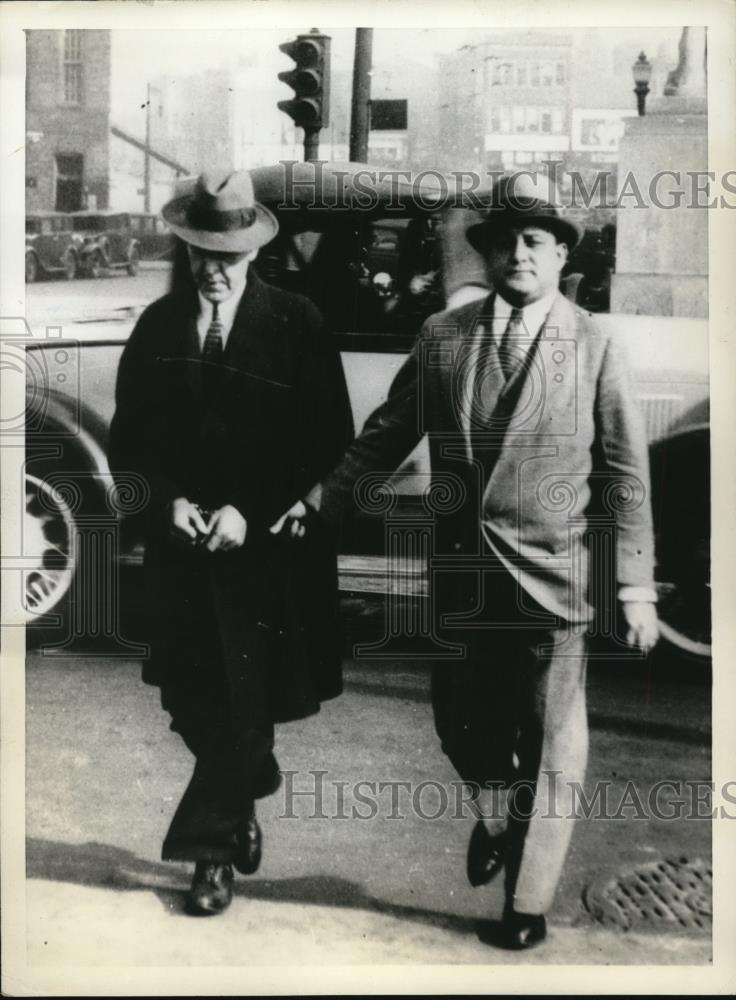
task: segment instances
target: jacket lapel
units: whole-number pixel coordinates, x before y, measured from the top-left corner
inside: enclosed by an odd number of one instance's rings
[[[525,359],[504,388],[503,395],[513,402],[507,438],[514,437],[517,446],[525,441],[528,447],[531,436],[537,434],[547,435],[562,433],[561,423],[566,426],[575,420],[575,391],[577,375],[576,317],[570,303],[561,293],[554,299],[547,317]]]
[[[223,376],[220,388],[222,393],[226,393],[234,380],[239,382],[241,377],[252,378],[254,385],[271,384],[278,387],[288,387],[284,371],[286,350],[281,341],[282,335],[280,322],[271,305],[268,286],[260,280],[253,269],[249,269],[246,287],[236,312],[223,357]]]

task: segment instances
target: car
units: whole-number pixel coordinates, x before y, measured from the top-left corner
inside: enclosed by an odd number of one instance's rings
[[[46,275],[58,274],[70,280],[74,279],[79,270],[81,240],[74,231],[71,215],[65,213],[49,211],[30,214],[26,216],[25,272],[25,283],[32,283]]]
[[[79,253],[81,270],[86,276],[94,278],[100,277],[106,270],[125,270],[131,277],[137,274],[141,255],[139,241],[133,232],[130,213],[109,211],[98,212],[83,211],[72,213],[73,227],[81,242]]]
[[[445,192],[429,178],[416,187],[372,180],[370,205],[358,203],[361,165],[332,164],[323,168],[316,200],[307,183],[295,193],[293,204],[284,204],[282,165],[253,170],[255,195],[278,215],[281,227],[277,238],[260,252],[253,265],[267,280],[307,294],[323,309],[340,349],[357,429],[383,399],[424,318],[448,302],[452,304],[489,294],[483,266],[464,238],[464,229],[476,216],[474,207],[446,206]],[[114,489],[105,455],[107,431],[114,407],[114,383],[119,358],[142,302],[130,309],[109,311],[119,319],[69,327],[67,339],[32,338],[29,345],[26,461],[28,537],[34,539],[35,567],[26,576],[24,604],[27,618],[36,623],[62,615],[61,631],[80,627],[115,630],[114,622],[99,617],[113,614],[120,570],[140,563],[141,551],[131,514],[145,502],[146,485],[133,478]],[[627,345],[651,447],[662,638],[692,661],[707,662],[710,656],[709,543],[708,321],[682,317],[632,316],[600,313],[596,320]],[[398,563],[386,560],[387,532],[393,529],[378,503],[378,514],[364,511],[349,522],[339,560],[342,589],[363,594],[391,592],[413,600],[427,591],[423,562],[409,556]],[[406,521],[427,520],[428,450],[424,440],[390,480]],[[189,280],[179,247],[172,270],[172,283]],[[71,594],[77,610],[72,624],[61,613]],[[119,553],[114,566],[99,567],[100,552]],[[345,205],[334,201],[339,181],[347,190]],[[312,164],[298,164],[300,179],[308,176]]]
[[[154,213],[136,213],[132,212],[129,214],[131,231],[138,243],[141,259],[146,260],[171,260],[174,252],[175,242],[174,237],[165,221],[158,215]]]

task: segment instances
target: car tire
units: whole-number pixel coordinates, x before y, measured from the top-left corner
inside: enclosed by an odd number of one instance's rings
[[[36,282],[39,276],[40,270],[38,259],[35,253],[31,252],[27,252],[25,256],[25,280],[26,284],[30,284]]]
[[[92,253],[87,262],[87,266],[86,268],[88,276],[93,279],[97,279],[101,277],[105,264],[102,253],[98,250],[97,250]]]
[[[23,574],[22,617],[28,629],[28,634],[40,640],[54,634],[55,626],[47,624],[50,616],[63,617],[77,567],[75,512],[75,498],[64,489],[57,488],[41,474],[35,475],[25,472],[25,510],[23,528],[24,558],[32,564]]]
[[[140,254],[137,247],[132,247],[128,256],[127,271],[129,276],[134,277],[137,275],[139,269],[140,259]]]
[[[710,491],[709,430],[705,424],[683,428],[654,444],[650,450],[658,580],[658,612],[661,641],[687,661],[709,663],[711,656],[710,555]]]
[[[69,249],[65,254],[63,260],[64,277],[69,281],[73,281],[77,275],[78,265],[77,257],[73,250]]]

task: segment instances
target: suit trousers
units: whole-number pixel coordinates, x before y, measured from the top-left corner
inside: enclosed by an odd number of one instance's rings
[[[239,725],[233,706],[238,692],[226,669],[215,610],[208,596],[208,589],[204,585],[189,609],[189,616],[196,616],[196,634],[202,638],[193,645],[186,659],[170,664],[161,683],[161,703],[171,716],[171,729],[179,734],[195,758],[193,773],[172,820],[163,845],[163,860],[209,861],[223,863],[232,861],[236,848],[236,829],[250,813],[255,799],[271,793],[278,788],[280,777],[274,753],[274,731],[272,723],[250,727]]]
[[[505,870],[507,906],[524,913],[544,914],[552,902],[573,830],[575,783],[583,783],[587,758],[588,735],[585,690],[588,643],[585,624],[572,627],[556,620],[518,589],[508,573],[500,569],[489,552],[489,565],[495,565],[474,630],[467,630],[467,655],[463,664],[438,664],[433,671],[433,702],[436,724],[443,747],[462,779],[475,786],[507,788],[509,845]]]
[[[588,638],[565,629],[555,629],[542,634],[519,633],[502,654],[513,656],[508,665],[520,668],[521,673],[517,721],[516,776],[510,788],[508,802],[509,849],[506,864],[506,905],[520,913],[543,914],[551,907],[573,831],[575,791],[583,782],[587,760],[588,736],[585,686]]]

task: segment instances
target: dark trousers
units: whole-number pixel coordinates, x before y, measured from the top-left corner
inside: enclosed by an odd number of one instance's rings
[[[162,848],[162,859],[167,860],[209,861],[224,863],[232,861],[235,852],[237,827],[251,814],[254,799],[270,794],[278,788],[280,777],[274,752],[274,729],[265,712],[236,711],[234,707],[243,696],[238,678],[229,676],[219,641],[213,609],[200,601],[192,613],[199,616],[197,635],[212,637],[206,641],[198,640],[178,663],[168,663],[160,680],[162,704],[171,716],[171,728],[180,735],[195,758],[193,773],[172,820]]]

